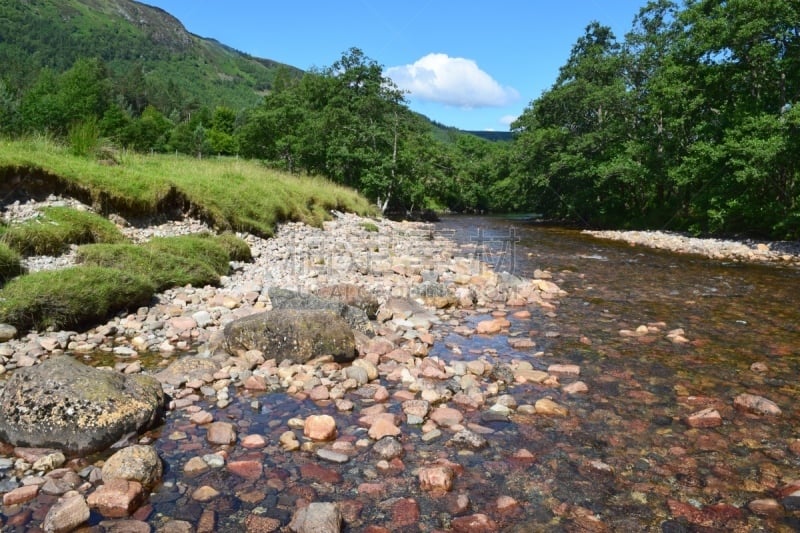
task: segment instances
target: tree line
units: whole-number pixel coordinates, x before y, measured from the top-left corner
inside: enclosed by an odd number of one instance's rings
[[[512,142],[490,142],[465,133],[445,132],[409,109],[404,94],[383,75],[383,67],[353,47],[332,65],[298,75],[280,70],[260,104],[243,109],[186,105],[174,87],[154,87],[143,70],[134,68],[125,76],[111,76],[100,58],[82,58],[62,73],[46,69],[24,87],[0,80],[0,134],[15,136],[44,132],[70,140],[75,146],[92,146],[94,141],[146,152],[177,152],[199,156],[234,155],[257,159],[288,172],[316,174],[355,188],[390,212],[423,209],[477,212],[492,211],[536,212],[546,219],[598,227],[630,227],[684,230],[699,234],[746,234],[777,238],[800,238],[800,129],[800,3],[777,0],[653,0],[640,10],[627,34],[619,41],[609,27],[593,21],[577,40],[552,87],[530,103],[513,125]]]

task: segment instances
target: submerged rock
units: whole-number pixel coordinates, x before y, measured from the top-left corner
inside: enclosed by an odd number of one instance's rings
[[[16,370],[0,396],[0,439],[16,446],[49,447],[72,453],[82,454],[105,449],[127,434],[144,430],[152,426],[163,417],[164,397],[161,385],[156,379],[145,375],[125,375],[113,371],[99,370],[85,365],[68,356],[60,356],[46,360],[40,365]]]

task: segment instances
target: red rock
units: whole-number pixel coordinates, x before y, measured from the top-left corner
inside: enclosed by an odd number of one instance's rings
[[[447,466],[435,466],[419,469],[419,475],[420,486],[422,490],[431,491],[449,491],[452,487],[454,475],[453,470]]]
[[[16,447],[13,452],[15,456],[24,460],[29,463],[33,464],[44,457],[58,453],[59,450],[43,448]]]
[[[744,393],[737,396],[734,400],[734,406],[739,409],[754,413],[763,415],[778,416],[782,413],[780,408],[772,401],[760,396]]]
[[[99,487],[87,497],[87,502],[90,508],[95,508],[104,516],[111,518],[117,518],[126,517],[132,514],[141,504],[144,498],[143,486],[138,481],[130,481],[122,479],[112,479]]]
[[[391,533],[391,530],[385,527],[373,525],[371,525],[364,529],[364,533]]]
[[[512,316],[515,318],[520,319],[527,319],[531,317],[531,315],[530,311],[526,310],[516,311]]]
[[[452,531],[456,533],[493,533],[499,531],[498,525],[490,518],[484,514],[479,513],[467,516],[454,518],[451,523]]]
[[[334,440],[336,437],[336,421],[329,415],[311,415],[304,421],[304,435],[309,438],[316,441],[323,441]]]
[[[710,408],[705,409],[689,415],[686,419],[686,423],[689,427],[696,428],[704,428],[717,427],[723,424],[721,415],[716,409]]]
[[[420,512],[418,504],[416,500],[412,498],[404,498],[397,501],[392,508],[392,522],[393,526],[400,527],[414,525],[418,523],[420,516]]]
[[[17,505],[31,500],[37,497],[39,489],[39,485],[28,485],[19,487],[8,492],[3,495],[3,505],[8,506]]]
[[[245,479],[253,480],[258,479],[262,476],[263,470],[262,462],[255,460],[238,460],[227,463],[227,469],[234,474]]]
[[[325,468],[315,463],[307,463],[300,466],[301,477],[318,481],[325,483],[340,483],[342,480],[342,476],[334,470]]]

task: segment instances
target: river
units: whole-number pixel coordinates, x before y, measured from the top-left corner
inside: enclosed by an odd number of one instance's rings
[[[798,367],[800,363],[800,270],[793,268],[714,261],[706,258],[668,253],[590,237],[577,231],[515,223],[513,232],[505,219],[456,217],[444,220],[438,227],[452,232],[460,242],[482,243],[493,258],[492,245],[508,252],[513,242],[514,272],[527,277],[536,269],[550,270],[569,297],[562,298],[557,317],[546,317],[539,327],[552,333],[546,340],[546,356],[577,363],[590,391],[580,399],[570,399],[574,419],[536,426],[532,435],[520,434],[509,446],[525,446],[537,454],[537,463],[523,474],[533,481],[529,497],[547,509],[549,497],[590,510],[617,531],[690,531],[680,516],[705,513],[693,521],[721,530],[738,527],[743,531],[799,530],[797,515],[773,518],[758,517],[745,509],[753,499],[780,498],[779,490],[800,477],[797,447],[789,448],[798,437]],[[740,393],[753,393],[774,401],[784,413],[779,417],[764,417],[734,410],[733,399]],[[683,418],[706,407],[716,407],[724,420],[720,427],[700,429],[687,427]],[[664,333],[682,327],[687,343],[672,343]],[[620,334],[650,324],[659,332],[637,336]],[[741,520],[725,521],[734,510],[725,506],[744,509]],[[612,472],[590,466],[595,459],[611,467]],[[508,259],[496,255],[494,259],[508,266]],[[785,501],[790,512],[795,501]]]
[[[375,402],[350,392],[357,409],[339,413],[331,402],[317,402],[280,392],[233,391],[230,405],[220,408],[204,397],[188,408],[169,411],[164,426],[146,435],[166,464],[163,481],[134,517],[160,531],[273,531],[286,526],[297,508],[311,501],[339,501],[347,532],[433,532],[466,527],[464,517],[487,513],[498,530],[517,532],[606,531],[633,532],[800,531],[800,412],[796,407],[800,358],[799,268],[717,261],[596,239],[575,231],[487,217],[447,217],[434,227],[499,269],[527,279],[546,270],[566,293],[551,309],[530,305],[531,317],[509,318],[509,331],[493,335],[464,335],[462,330],[490,317],[491,308],[456,313],[434,329],[437,340],[429,354],[449,362],[488,359],[498,368],[516,359],[544,371],[552,364],[578,365],[580,376],[564,376],[562,385],[581,380],[589,390],[573,393],[552,384],[513,384],[491,394],[522,407],[548,397],[568,410],[567,416],[545,416],[520,409],[508,417],[493,415],[486,406],[464,413],[466,426],[484,431],[485,444],[459,448],[445,429],[440,438],[429,440],[418,425],[404,424],[400,440],[405,454],[390,461],[379,461],[358,417]],[[305,451],[286,452],[277,442],[295,418],[321,413],[335,415],[341,444],[350,457],[342,464],[328,463]],[[240,435],[263,435],[267,444],[257,449],[208,445],[204,427],[190,421],[189,414],[202,409],[235,424]],[[438,461],[448,461],[457,472],[451,491],[442,495],[421,491],[418,470]],[[767,417],[734,408],[734,399],[744,392],[774,401],[783,413]],[[717,410],[721,423],[712,427],[690,427],[686,417],[705,409]],[[15,518],[18,532],[47,509],[43,500]],[[219,466],[232,460],[257,465],[254,477]],[[190,460],[200,458],[219,467],[194,473],[186,472]],[[387,410],[402,419],[402,394],[387,401]],[[390,394],[408,393],[401,385],[381,379]],[[196,489],[219,491],[211,501],[199,500]],[[534,347],[512,348],[515,338],[533,340]],[[89,524],[97,526],[103,519],[94,512]]]

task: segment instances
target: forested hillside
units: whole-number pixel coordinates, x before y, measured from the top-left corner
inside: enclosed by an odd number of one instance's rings
[[[226,105],[235,108],[253,105],[270,87],[280,63],[254,58],[213,41],[189,33],[177,19],[160,9],[130,0],[35,0],[25,1],[3,0],[0,4],[0,70],[8,91],[18,91],[43,82],[40,73],[45,68],[49,74],[59,74],[69,69],[80,59],[99,59],[108,72],[109,81],[118,89],[126,104],[139,113],[150,103],[165,112],[185,115],[204,106]],[[296,76],[302,74],[299,69],[288,67]]]
[[[744,234],[782,238],[800,238],[800,58],[800,3],[771,0],[686,0],[682,5],[668,0],[654,0],[632,17],[632,28],[621,40],[600,22],[590,24],[576,42],[552,87],[531,103],[513,125],[511,141],[493,142],[434,123],[410,110],[403,95],[383,73],[383,67],[354,47],[332,65],[306,72],[249,57],[187,33],[179,22],[164,12],[129,0],[32,0],[28,2],[0,2],[0,133],[9,137],[44,133],[67,141],[75,152],[107,158],[119,149],[253,158],[290,172],[321,175],[357,189],[388,210],[519,211],[540,213],[547,219],[590,226],[655,228],[719,234]]]

